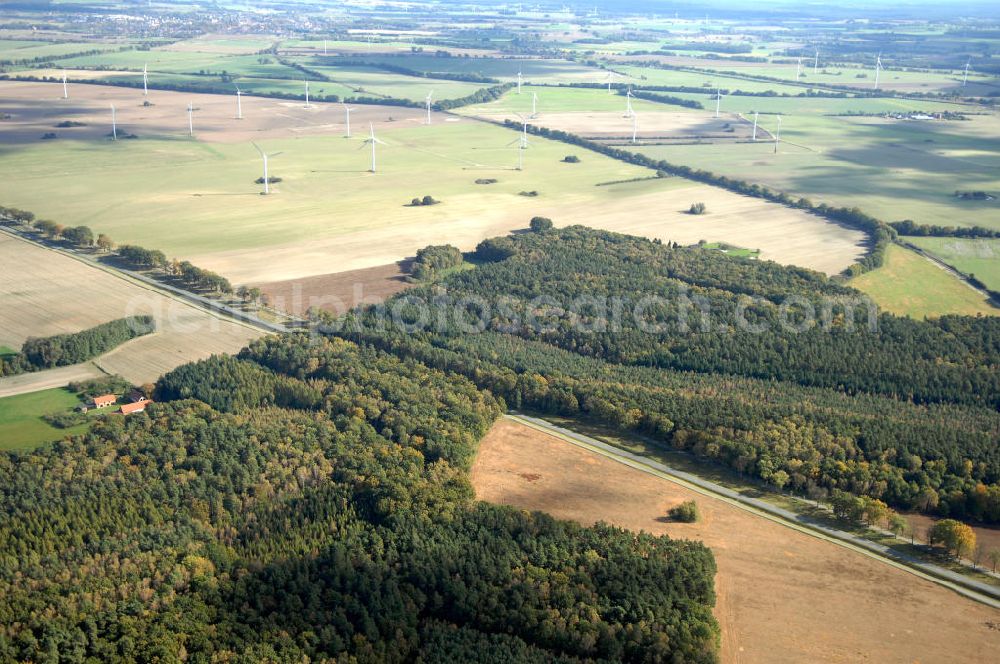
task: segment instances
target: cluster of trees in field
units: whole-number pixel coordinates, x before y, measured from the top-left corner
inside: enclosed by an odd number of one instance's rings
[[[516,83],[508,83],[482,88],[471,94],[463,97],[448,99],[443,99],[435,103],[434,106],[437,110],[444,111],[466,106],[491,102],[501,97],[508,91],[516,86]]]
[[[438,310],[469,302],[503,303],[488,311],[479,334],[460,316],[434,321],[423,330],[403,332],[374,309],[351,316],[337,328],[338,334],[468,376],[515,408],[589,417],[707,458],[779,487],[814,496],[840,490],[942,515],[1000,522],[1000,414],[1000,347],[1000,321],[992,318],[946,317],[936,321],[916,321],[880,313],[872,330],[863,316],[852,330],[848,322],[858,293],[812,271],[731,257],[708,248],[685,248],[578,227],[486,240],[477,251],[478,259],[492,263],[445,277],[446,295],[425,287],[412,289],[386,306],[407,321],[408,309],[432,297]],[[788,296],[802,305],[846,298],[846,307],[830,315],[830,324],[787,331],[775,322]],[[595,297],[618,304],[625,315],[613,318],[614,303],[606,310],[569,307],[576,298]],[[733,315],[741,301],[749,303],[741,314],[758,330],[741,330]],[[669,304],[655,303],[633,320],[634,304],[655,296]],[[677,327],[678,303],[688,309],[688,330]],[[706,328],[700,319],[703,303],[711,314]],[[636,321],[657,325],[651,332]]]
[[[633,88],[633,95],[640,93],[657,93],[668,92],[698,94],[712,94],[714,89],[701,86],[665,85],[642,84],[641,90],[637,90],[633,84],[623,83],[612,83],[611,88],[622,95],[629,87]],[[784,92],[780,93],[772,90],[760,91],[749,91],[738,89],[725,89],[724,94],[737,96],[756,97],[780,97],[784,98],[805,97],[847,98],[848,92],[834,92],[826,90],[815,90],[810,88],[800,93],[794,94]],[[533,82],[534,86],[585,88],[590,89],[605,89],[608,84],[575,82],[571,83],[555,83]]]
[[[655,159],[643,154],[593,141],[568,132],[529,125],[526,131],[551,139],[583,147],[621,161],[655,170],[659,173],[674,175],[720,187],[739,194],[759,198],[790,207],[805,210],[836,222],[864,231],[870,237],[871,249],[862,259],[845,270],[847,276],[855,276],[883,265],[886,250],[896,237],[896,231],[886,223],[865,213],[858,208],[832,207],[825,203],[817,204],[804,197],[796,198],[761,185],[699,169]],[[503,125],[521,131],[521,125],[510,120],[505,120]]]
[[[150,333],[155,329],[155,322],[152,316],[140,315],[110,321],[76,333],[62,334],[46,337],[31,337],[25,340],[19,353],[0,358],[0,376],[12,375],[75,364],[95,358],[131,339]]]
[[[150,406],[143,415],[98,420],[85,435],[25,453],[0,455],[4,502],[0,517],[0,661],[462,661],[468,653],[495,653],[528,662],[641,661],[715,662],[719,628],[712,616],[714,560],[704,545],[597,525],[584,527],[540,514],[476,502],[467,476],[476,443],[500,412],[500,404],[467,379],[339,339],[317,341],[303,334],[259,339],[237,358],[217,357],[172,371],[157,386],[158,399],[192,396]]]
[[[373,68],[413,77],[426,78],[464,82],[497,84],[500,80],[475,72],[422,71],[382,61],[370,61],[337,57],[329,57],[324,59],[323,65],[332,66],[357,66]],[[383,55],[383,57],[397,57],[404,60],[409,56],[402,54],[397,56]]]
[[[228,279],[211,271],[194,265],[188,261],[168,260],[163,251],[147,249],[136,245],[119,245],[117,249],[117,256],[124,263],[130,267],[140,269],[159,269],[165,274],[179,279],[183,284],[191,288],[229,294],[233,292],[233,288]]]
[[[674,105],[695,109],[703,109],[704,107],[701,102],[674,96],[655,93],[642,90],[632,90],[632,96],[637,98],[659,103]],[[623,94],[619,88],[619,94]]]
[[[449,244],[444,245],[431,245],[419,250],[411,267],[411,274],[414,279],[420,281],[430,281],[439,275],[442,271],[457,267],[463,264],[464,256],[458,248]]]

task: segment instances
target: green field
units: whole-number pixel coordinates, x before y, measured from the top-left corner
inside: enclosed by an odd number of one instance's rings
[[[59,65],[68,68],[100,68],[116,70],[141,71],[146,64],[153,80],[156,74],[195,74],[219,76],[225,74],[241,77],[253,77],[301,79],[304,75],[295,69],[283,65],[272,55],[231,55],[215,53],[176,51],[154,49],[149,51],[134,50],[71,58],[59,61]]]
[[[377,62],[404,67],[421,72],[442,72],[458,74],[476,74],[505,81],[516,80],[519,69],[525,81],[552,83],[589,81],[601,82],[607,74],[601,69],[570,61],[557,59],[528,59],[477,57],[446,57],[424,54],[409,54],[404,57],[389,56],[377,54],[368,55],[360,54],[350,59],[359,59],[368,62]]]
[[[456,112],[464,115],[495,114],[509,114],[518,113],[529,115],[532,109],[532,94],[538,94],[537,111],[540,115],[549,112],[592,112],[625,111],[626,98],[614,92],[610,93],[604,88],[581,88],[538,86],[523,85],[521,94],[517,94],[515,90],[511,90],[495,101],[483,104],[472,105],[456,109]],[[633,108],[637,114],[646,111],[677,110],[680,108],[637,99],[633,99]]]
[[[1000,228],[1000,204],[996,201],[964,201],[954,197],[956,190],[1000,191],[1000,115],[971,116],[969,121],[929,121],[827,116],[794,112],[796,100],[781,100],[730,96],[722,101],[724,112],[745,111],[746,118],[754,108],[787,104],[788,112],[782,114],[780,154],[774,154],[773,143],[762,135],[759,143],[662,145],[638,148],[644,154],[678,164],[684,164],[770,186],[780,191],[839,206],[857,207],[887,221],[911,219],[919,223]],[[761,115],[759,122],[760,129],[773,132],[778,128],[775,115]],[[913,102],[918,109],[926,109],[924,102]]]
[[[888,249],[885,264],[880,268],[852,279],[850,285],[868,294],[882,309],[898,315],[905,315],[915,318],[936,317],[948,314],[977,315],[1000,315],[1000,309],[990,305],[985,298],[960,280],[920,255],[892,244]]]
[[[0,62],[7,61],[13,62],[38,58],[58,57],[71,54],[75,54],[95,50],[102,50],[113,51],[126,44],[94,42],[55,42],[20,40],[0,40]]]
[[[315,62],[305,59],[300,60],[311,69],[319,72],[331,80],[351,90],[350,96],[382,96],[423,101],[430,90],[434,92],[434,98],[438,100],[465,97],[490,84],[486,83],[475,83],[410,76],[369,67],[355,66],[340,66],[332,67],[315,64],[324,59],[318,58]]]
[[[263,96],[304,95],[304,82],[300,79],[278,79],[237,77],[234,81],[224,82],[217,76],[207,76],[188,74],[171,74],[155,73],[150,75],[150,87],[154,90],[161,85],[168,89],[179,88],[189,91],[218,93],[223,91],[227,93],[233,91],[236,85],[245,93]],[[66,70],[71,83],[75,79],[116,82],[134,87],[141,86],[142,78],[141,73],[128,73],[93,70]],[[310,95],[312,99],[321,100],[327,97],[342,99],[355,96],[354,91],[349,87],[336,83],[323,81],[310,81]],[[15,77],[28,75],[38,78],[51,77],[59,81],[63,70],[47,69],[15,71],[11,76]]]
[[[1000,239],[976,239],[917,237],[906,237],[905,240],[931,253],[963,273],[974,275],[991,290],[1000,291]]]
[[[427,126],[384,122],[375,126],[386,145],[378,147],[379,173],[369,174],[370,154],[359,138],[345,139],[337,133],[286,139],[257,139],[266,151],[283,153],[270,161],[270,173],[283,179],[269,198],[259,196],[260,159],[250,143],[225,144],[152,137],[133,141],[48,141],[5,150],[2,157],[10,175],[4,182],[4,202],[69,225],[86,224],[120,242],[137,243],[196,261],[209,255],[244,250],[259,250],[258,261],[291,245],[304,247],[363,231],[379,232],[413,251],[425,243],[418,230],[427,218],[436,221],[492,218],[520,210],[527,221],[540,203],[551,206],[562,200],[575,205],[617,201],[623,194],[615,187],[595,187],[596,183],[627,180],[649,175],[645,169],[536,137],[524,155],[524,171],[517,171],[516,131],[466,120]],[[683,181],[663,180],[629,185],[632,195],[687,184]],[[426,210],[403,207],[413,196],[431,195],[445,203]],[[574,151],[585,156],[580,164],[563,164],[562,157]],[[53,169],[59,170],[61,196],[51,196]],[[475,178],[497,178],[499,182],[488,187],[474,184]],[[526,189],[540,191],[541,199],[517,195]],[[315,249],[308,253],[309,261],[322,262]],[[227,267],[239,274],[240,259]],[[344,269],[329,262],[322,271]],[[289,262],[307,260],[302,256],[289,256]]]
[[[80,400],[75,394],[64,388],[56,388],[9,397],[0,398],[0,450],[20,450],[33,448],[43,443],[61,439],[66,436],[85,432],[88,426],[86,423],[67,429],[60,429],[52,426],[43,420],[42,416],[49,413],[67,411],[80,404]]]

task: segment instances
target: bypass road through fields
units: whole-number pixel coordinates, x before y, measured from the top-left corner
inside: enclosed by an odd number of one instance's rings
[[[684,471],[676,470],[656,460],[624,450],[596,439],[555,425],[540,418],[521,414],[507,414],[507,418],[558,438],[564,441],[646,473],[677,483],[691,490],[727,503],[800,532],[836,544],[952,590],[957,593],[993,608],[1000,609],[1000,589],[933,564],[894,551],[888,547],[837,529],[826,527],[803,516],[760,500],[744,496],[733,490]]]

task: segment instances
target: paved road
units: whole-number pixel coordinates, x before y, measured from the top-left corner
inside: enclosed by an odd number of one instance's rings
[[[845,547],[950,589],[976,601],[1000,610],[1000,589],[941,567],[895,551],[886,546],[816,522],[810,518],[754,498],[745,496],[733,490],[684,471],[672,468],[656,460],[621,449],[585,435],[555,425],[540,418],[511,413],[508,418],[525,425],[555,436],[565,441],[652,475],[676,482],[703,495],[707,495],[804,533]]]

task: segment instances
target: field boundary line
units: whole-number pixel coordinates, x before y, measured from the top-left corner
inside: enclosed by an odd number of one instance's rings
[[[593,438],[553,424],[540,418],[518,414],[505,414],[506,418],[642,472],[673,482],[695,492],[721,501],[748,512],[815,538],[838,545],[951,590],[963,596],[996,609],[1000,609],[1000,590],[964,577],[933,564],[904,558],[884,551],[882,546],[844,532],[816,525],[804,523],[793,513],[741,495],[736,492],[683,471],[677,471],[656,460],[621,449]]]
[[[0,231],[10,237],[72,259],[139,287],[183,303],[191,307],[205,312],[217,318],[240,325],[249,329],[262,330],[271,333],[280,333],[288,331],[284,326],[273,324],[242,312],[237,311],[221,303],[214,302],[207,298],[155,280],[136,273],[100,263],[79,254],[56,247],[49,246],[0,225]]]

